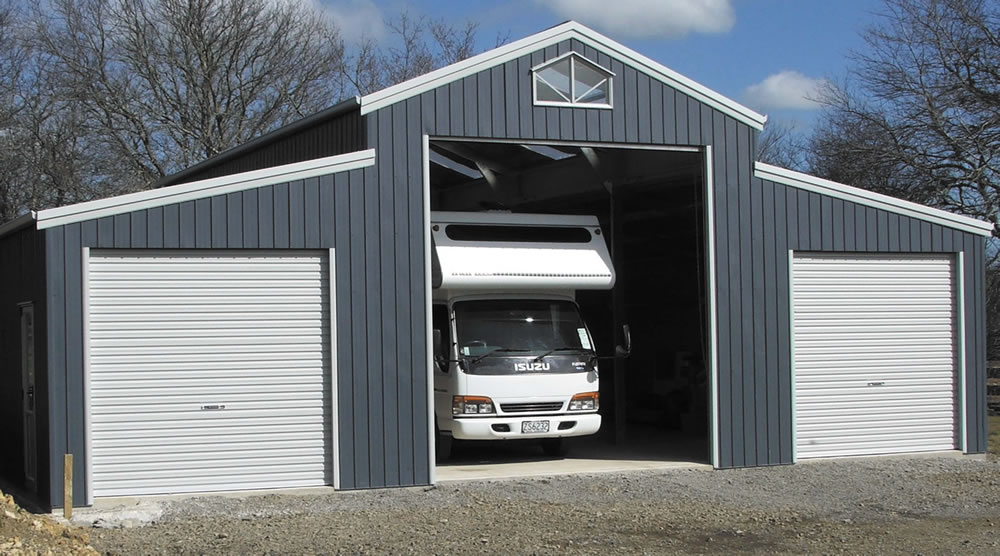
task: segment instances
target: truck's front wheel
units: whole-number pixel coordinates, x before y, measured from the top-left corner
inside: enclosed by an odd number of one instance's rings
[[[565,456],[568,452],[568,446],[566,442],[564,442],[563,438],[548,438],[541,441],[542,449],[545,455],[551,457],[560,457]]]
[[[435,441],[436,447],[435,454],[437,463],[446,461],[451,457],[453,446],[453,438],[451,434],[443,433],[442,432],[435,422]]]

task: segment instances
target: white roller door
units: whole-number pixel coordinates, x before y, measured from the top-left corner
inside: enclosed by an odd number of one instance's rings
[[[331,375],[329,273],[326,252],[170,251],[93,251],[88,266],[89,369],[92,485],[94,496],[106,496],[328,485],[332,478]]]
[[[886,255],[796,254],[793,259],[793,321],[796,458],[867,455],[955,449],[957,437],[955,287],[954,265],[950,256],[892,256]]]

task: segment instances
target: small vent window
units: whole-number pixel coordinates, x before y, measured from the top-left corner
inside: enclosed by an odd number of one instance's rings
[[[608,108],[612,107],[611,88],[613,73],[586,59],[575,53],[570,53],[533,68],[534,95],[535,105],[549,105]]]
[[[462,241],[493,242],[523,242],[546,243],[589,243],[592,237],[589,229],[578,227],[541,227],[498,225],[474,225],[452,224],[445,227],[446,234],[451,240]]]

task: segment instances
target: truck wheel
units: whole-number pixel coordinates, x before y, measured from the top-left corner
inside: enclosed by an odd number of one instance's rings
[[[545,455],[551,457],[560,457],[565,456],[568,452],[568,444],[561,438],[550,438],[548,439],[543,439],[541,442],[542,449]]]
[[[435,424],[436,459],[437,462],[442,462],[446,461],[451,457],[453,446],[453,437],[449,434],[443,434]]]

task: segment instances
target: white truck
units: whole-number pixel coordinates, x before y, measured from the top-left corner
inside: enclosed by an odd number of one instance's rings
[[[597,217],[486,212],[432,212],[433,285],[432,329],[435,420],[438,459],[449,457],[453,440],[489,440],[540,439],[546,455],[565,454],[564,437],[592,435],[600,429],[598,357],[593,340],[574,299],[576,289],[611,289],[616,277]],[[621,355],[627,348],[617,348]]]

